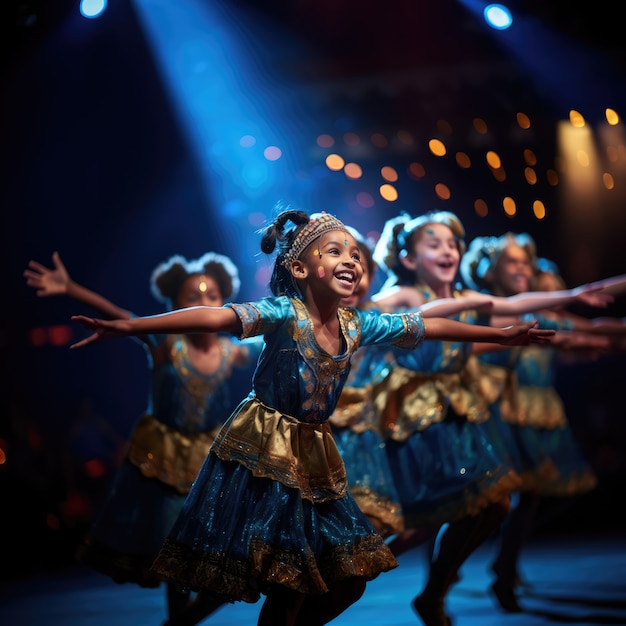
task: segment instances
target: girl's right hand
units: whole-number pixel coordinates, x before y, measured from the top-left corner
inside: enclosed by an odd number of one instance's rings
[[[71,317],[72,321],[82,324],[85,328],[94,330],[96,332],[82,340],[70,345],[70,349],[79,348],[88,345],[101,342],[107,340],[127,336],[124,326],[128,320],[106,320],[88,317],[83,315],[76,315]]]
[[[31,260],[28,265],[29,269],[25,270],[23,275],[26,279],[26,283],[37,290],[37,296],[41,297],[67,294],[70,277],[65,267],[60,258],[59,252],[53,252],[52,258],[55,269],[50,269],[35,261]]]

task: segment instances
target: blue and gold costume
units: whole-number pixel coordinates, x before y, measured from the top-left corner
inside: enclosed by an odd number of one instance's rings
[[[419,352],[395,353],[395,362],[376,402],[381,416],[381,425],[396,487],[399,491],[406,529],[435,526],[475,514],[492,503],[498,502],[519,485],[519,477],[497,454],[483,425],[490,417],[486,401],[476,390],[477,379],[474,358],[471,354],[471,342],[428,341]],[[455,318],[467,323],[474,323],[474,314],[468,310]],[[421,285],[417,287],[427,300],[434,300],[434,295],[428,287]]]
[[[352,367],[334,412],[330,418],[333,433],[345,465],[350,491],[360,508],[368,517],[383,537],[401,532],[404,528],[399,496],[394,484],[374,400],[377,386],[384,380],[389,364],[386,358],[387,349],[371,346],[357,351],[352,361]]]
[[[485,425],[491,441],[500,457],[513,467],[521,479],[520,490],[535,490],[541,482],[555,479],[558,473],[556,467],[540,443],[537,432],[521,419],[519,389],[517,374],[517,368],[522,348],[516,347],[478,355],[480,366],[480,390],[488,402],[491,418]]]
[[[250,380],[252,367],[260,351],[261,343],[241,342],[227,336],[219,337],[221,356],[220,365],[214,373],[204,374],[194,369],[188,358],[186,340],[177,335],[167,351],[164,335],[150,335],[141,339],[152,365],[150,405],[133,429],[123,462],[117,474],[109,496],[83,543],[78,548],[77,557],[80,561],[120,582],[133,582],[145,587],[157,587],[163,581],[150,567],[164,539],[181,510],[188,491],[202,465],[215,436],[235,405],[231,395],[237,380]],[[155,353],[160,355],[157,363],[154,357]]]
[[[539,481],[537,489],[541,495],[564,497],[585,493],[594,489],[597,483],[597,477],[587,462],[571,429],[566,416],[563,401],[554,387],[557,351],[553,348],[544,346],[528,346],[523,348],[517,366],[517,370],[520,423],[535,430],[540,448],[556,467],[558,475],[548,480]],[[551,322],[538,315],[539,327],[560,330],[572,330],[573,324],[567,320]]]
[[[242,338],[263,334],[266,343],[254,375],[252,391],[238,406],[218,434],[180,514],[152,568],[167,580],[195,590],[207,590],[225,600],[254,602],[274,583],[307,594],[323,593],[336,582],[355,576],[369,580],[397,565],[397,561],[348,491],[345,468],[328,422],[348,376],[352,356],[359,346],[381,343],[409,349],[417,347],[425,338],[421,314],[381,315],[341,307],[338,313],[344,349],[337,357],[323,352],[315,341],[312,322],[302,301],[279,295],[249,303],[225,305],[233,308],[242,322]]]

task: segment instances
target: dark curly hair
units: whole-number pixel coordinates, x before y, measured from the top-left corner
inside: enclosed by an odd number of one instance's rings
[[[273,296],[286,295],[290,297],[299,297],[300,293],[289,269],[283,265],[283,260],[289,251],[298,232],[309,222],[310,218],[306,212],[295,208],[288,204],[278,203],[275,208],[276,217],[266,228],[262,230],[261,249],[265,254],[272,254],[276,249],[277,253],[269,286]],[[294,225],[290,228],[285,228],[288,222]]]
[[[190,275],[203,274],[215,279],[223,299],[228,300],[237,296],[240,286],[240,281],[237,268],[229,257],[213,252],[208,252],[196,260],[188,260],[181,255],[174,255],[164,262],[160,264],[153,270],[150,281],[152,293],[156,299],[166,304],[168,308],[172,309],[182,285]]]

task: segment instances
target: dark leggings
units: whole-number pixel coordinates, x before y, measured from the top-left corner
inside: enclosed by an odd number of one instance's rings
[[[268,592],[259,615],[257,626],[322,626],[335,618],[360,599],[365,590],[366,582],[360,578],[352,578],[337,583],[331,587],[327,593],[312,595],[304,594],[283,587],[277,586]]]

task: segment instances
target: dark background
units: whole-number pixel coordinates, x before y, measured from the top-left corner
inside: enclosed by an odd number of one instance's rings
[[[58,249],[73,278],[141,315],[161,310],[147,289],[152,268],[173,253],[195,258],[210,248],[231,255],[242,271],[242,299],[265,295],[264,284],[249,280],[257,265],[258,238],[245,218],[254,208],[269,215],[272,203],[285,196],[311,211],[354,206],[351,183],[319,171],[323,158],[314,140],[320,133],[351,131],[369,133],[409,126],[423,144],[443,117],[461,129],[480,112],[498,136],[498,150],[507,157],[521,151],[507,124],[514,112],[523,108],[534,119],[533,150],[546,163],[556,152],[556,127],[572,107],[584,110],[589,122],[598,123],[607,105],[626,115],[624,89],[625,47],[619,21],[605,2],[574,11],[564,2],[515,2],[520,16],[539,25],[514,42],[513,55],[494,47],[489,35],[474,26],[462,4],[447,1],[425,2],[217,2],[243,34],[258,63],[257,80],[278,80],[289,86],[293,101],[273,103],[279,118],[291,113],[294,131],[282,135],[293,151],[286,175],[262,195],[245,200],[237,216],[207,192],[207,173],[195,158],[132,2],[112,2],[99,20],[84,20],[70,0],[25,2],[6,1],[1,4],[0,197],[2,216],[0,251],[5,290],[0,316],[0,346],[3,362],[0,415],[2,552],[19,545],[18,572],[71,560],[73,547],[89,524],[110,483],[132,425],[145,407],[149,382],[146,356],[132,339],[70,352],[68,346],[82,334],[68,319],[82,308],[66,299],[38,299],[21,276],[31,258],[49,265],[51,253]],[[600,481],[599,488],[542,528],[564,532],[581,528],[625,529],[623,506],[626,448],[623,391],[625,367],[623,354],[592,361],[563,362],[557,379],[575,432]],[[468,237],[514,231],[532,233],[541,254],[556,261],[571,286],[626,271],[624,195],[600,198],[589,210],[598,217],[593,230],[573,229],[561,196],[544,183],[541,189],[551,210],[541,223],[523,211],[512,217],[493,211],[481,219],[464,199],[449,208],[463,217]],[[398,183],[409,202],[398,208],[379,204],[348,217],[365,231],[380,229],[384,220],[402,209],[418,213],[440,205],[431,185]],[[435,181],[446,178],[472,198],[478,188],[487,199],[498,187],[484,171],[462,172],[423,153],[417,154]],[[389,149],[382,160],[363,156],[365,178],[377,176],[381,164],[404,166],[406,155]],[[551,53],[533,64],[525,61],[546,28],[552,34]],[[626,316],[624,296],[601,313]],[[235,195],[218,172],[208,174],[213,186]],[[558,67],[551,83],[533,70],[550,65]],[[510,182],[524,201],[527,191],[521,180]],[[599,312],[579,309],[578,313],[592,317]],[[616,188],[624,187],[624,177],[616,177]],[[228,68],[211,67],[214,76]],[[277,25],[283,36],[270,34]]]

